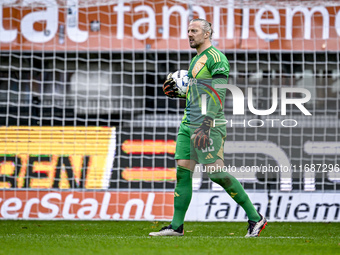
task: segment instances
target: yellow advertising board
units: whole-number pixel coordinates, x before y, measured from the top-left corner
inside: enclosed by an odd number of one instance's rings
[[[108,186],[116,148],[116,137],[115,128],[103,127],[24,127],[0,127],[0,177],[0,188],[60,188],[64,189],[73,188],[100,189],[107,188]]]

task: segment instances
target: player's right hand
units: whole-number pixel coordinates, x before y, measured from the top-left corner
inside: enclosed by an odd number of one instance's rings
[[[193,139],[194,148],[198,148],[198,150],[206,149],[206,148],[210,146],[209,135],[210,137],[210,128],[214,126],[213,125],[214,122],[212,118],[208,116],[206,116],[203,121],[200,127],[196,129],[194,133],[191,137],[192,141]]]
[[[163,85],[163,91],[165,95],[171,98],[177,97],[178,95],[177,91],[178,91],[175,80],[172,78],[172,74],[174,73],[169,73],[166,80]]]

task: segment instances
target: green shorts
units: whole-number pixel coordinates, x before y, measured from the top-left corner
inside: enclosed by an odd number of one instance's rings
[[[178,134],[177,138],[176,145],[175,159],[190,159],[194,160],[199,163],[203,164],[207,164],[214,163],[218,159],[224,160],[224,145],[226,134],[226,126],[215,127],[210,129],[210,146],[205,149],[199,150],[193,147],[193,142],[190,138],[195,130],[194,128],[191,128],[181,123]]]

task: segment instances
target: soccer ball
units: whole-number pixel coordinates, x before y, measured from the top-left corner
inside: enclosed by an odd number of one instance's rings
[[[172,77],[176,83],[176,87],[178,88],[178,94],[181,96],[185,96],[187,91],[187,89],[189,82],[188,71],[184,70],[178,70],[172,74]]]

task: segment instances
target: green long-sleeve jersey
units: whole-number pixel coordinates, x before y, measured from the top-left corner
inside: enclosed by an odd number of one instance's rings
[[[227,84],[230,66],[228,61],[225,55],[213,46],[212,46],[204,50],[200,55],[196,55],[192,60],[189,67],[188,74],[190,80],[186,96],[186,106],[182,123],[189,126],[199,126],[206,115],[221,123],[225,123],[224,110],[224,105],[226,93],[226,88],[216,88],[216,84]],[[219,77],[225,77],[223,78],[212,79],[212,77],[219,74],[224,76],[216,76]]]

